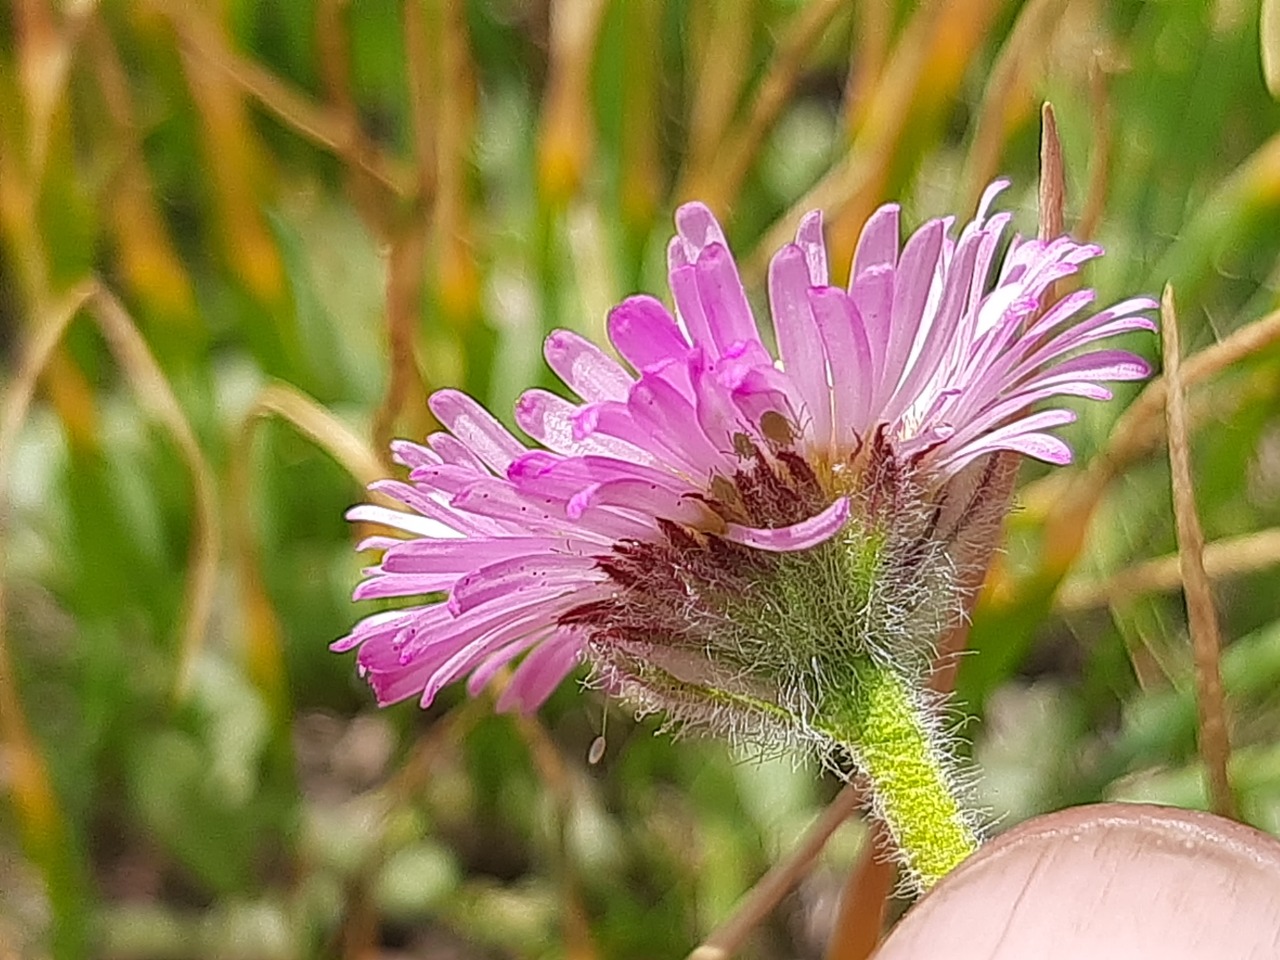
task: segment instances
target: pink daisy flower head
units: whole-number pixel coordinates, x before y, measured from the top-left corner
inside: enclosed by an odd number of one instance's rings
[[[499,709],[533,710],[584,660],[598,685],[637,704],[774,743],[776,738],[829,744],[837,717],[868,662],[918,677],[940,632],[959,616],[966,542],[997,525],[1007,503],[988,494],[995,454],[1008,451],[1056,464],[1068,463],[1072,452],[1052,431],[1075,417],[1052,403],[1060,397],[1110,398],[1105,382],[1144,379],[1149,366],[1134,354],[1096,344],[1128,330],[1152,330],[1153,300],[1137,297],[1093,313],[1094,291],[1081,289],[1044,308],[1046,290],[1102,251],[1064,236],[1046,241],[1014,237],[999,255],[1010,214],[988,212],[1004,182],[989,187],[975,219],[953,236],[953,219],[931,220],[901,243],[898,206],[879,208],[861,232],[847,288],[830,283],[820,214],[810,213],[768,268],[768,295],[776,352],[762,336],[719,223],[703,204],[681,206],[667,256],[674,311],[649,295],[627,298],[608,317],[608,335],[621,361],[576,333],[558,330],[546,339],[545,359],[578,400],[530,389],[518,401],[514,419],[536,445],[519,440],[477,402],[453,389],[436,392],[430,407],[448,431],[393,446],[409,477],[372,486],[405,507],[357,506],[348,517],[398,531],[360,544],[382,554],[355,592],[355,599],[426,596],[427,601],[366,617],[334,649],[358,649],[358,667],[383,705],[414,696],[425,706],[446,686],[464,678],[473,694],[503,674]]]

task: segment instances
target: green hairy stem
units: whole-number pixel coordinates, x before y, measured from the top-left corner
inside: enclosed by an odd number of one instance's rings
[[[869,781],[875,812],[888,828],[905,869],[921,890],[927,890],[970,855],[979,845],[978,836],[954,790],[944,753],[922,707],[904,679],[895,671],[863,657],[855,665],[855,683],[848,697],[831,697],[817,723],[850,752],[860,773]]]

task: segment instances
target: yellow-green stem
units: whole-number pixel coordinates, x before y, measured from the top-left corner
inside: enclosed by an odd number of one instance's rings
[[[873,795],[875,811],[889,829],[905,867],[922,890],[927,890],[978,848],[978,837],[954,791],[948,774],[945,757],[935,734],[904,679],[892,670],[863,658],[855,667],[855,685],[849,696],[835,698],[818,722],[851,753],[859,772],[867,778]]]

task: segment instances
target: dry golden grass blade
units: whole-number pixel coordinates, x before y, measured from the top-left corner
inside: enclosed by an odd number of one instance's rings
[[[1280,99],[1280,3],[1275,0],[1262,0],[1260,15],[1260,43],[1263,74],[1268,90],[1274,98]]]
[[[676,181],[682,185],[689,181],[693,171],[705,170],[712,164],[736,113],[749,73],[751,55],[752,17],[743,15],[742,0],[706,0],[700,3],[690,4],[687,38],[686,59],[692,66],[691,102],[684,168]]]
[[[592,123],[594,114],[591,103],[591,68],[606,5],[604,0],[552,0],[550,11],[550,29],[548,75],[541,113],[538,141],[538,185],[544,204],[553,209],[563,208],[577,193],[592,157],[595,135]]]
[[[847,207],[859,196],[869,197],[862,205],[873,205],[882,191],[888,165],[910,119],[912,104],[930,53],[930,40],[936,33],[946,5],[940,0],[920,5],[902,31],[888,65],[883,72],[877,89],[866,109],[866,117],[856,141],[845,158],[836,165],[766,232],[744,263],[744,273],[749,283],[763,277],[769,256],[792,238],[801,217],[809,210],[821,209],[829,215]],[[842,269],[844,249],[852,250],[852,241],[846,236],[838,247],[831,237],[833,268]]]
[[[1060,590],[1055,605],[1060,612],[1073,612],[1121,603],[1149,594],[1170,592],[1182,586],[1179,554],[1170,554],[1135,564],[1102,580],[1068,583]],[[1203,564],[1206,575],[1213,581],[1242,576],[1280,566],[1280,527],[1210,542],[1204,545]]]
[[[14,37],[17,49],[18,71],[27,111],[29,162],[38,182],[47,155],[50,123],[65,86],[69,58],[53,4],[44,0],[19,0],[14,7]]]
[[[437,103],[433,113],[438,121],[436,132],[436,191],[432,225],[432,244],[436,257],[436,291],[444,317],[459,330],[464,329],[475,321],[480,302],[480,276],[472,244],[472,226],[467,176],[472,156],[477,94],[474,65],[471,60],[465,13],[461,0],[445,0],[440,4],[439,49],[440,71],[437,90]]]
[[[728,960],[746,940],[752,930],[795,886],[809,871],[829,839],[859,806],[861,793],[855,784],[845,786],[831,803],[824,809],[792,851],[772,866],[744,897],[727,920],[722,923],[697,947],[688,955],[687,960]]]
[[[264,387],[257,396],[241,429],[241,445],[251,441],[255,423],[265,417],[275,416],[289,423],[328,454],[363,487],[386,476],[386,470],[378,456],[343,422],[314,400],[289,384],[278,382]]]
[[[835,15],[845,4],[843,0],[813,0],[798,11],[789,25],[753,98],[745,120],[738,128],[738,132],[722,144],[706,166],[692,169],[687,180],[677,191],[677,197],[685,199],[699,198],[720,215],[724,215],[735,200],[765,137],[776,121],[790,96],[805,64],[817,43]]]
[[[74,286],[54,303],[44,316],[37,321],[30,341],[23,353],[21,362],[6,391],[3,412],[0,416],[0,482],[8,476],[9,462],[17,435],[26,417],[37,383],[53,357],[70,323],[95,292],[95,283],[87,280]],[[6,513],[0,510],[0,524],[6,520]],[[0,547],[5,542],[0,537]]]
[[[182,60],[186,80],[199,121],[198,128],[210,187],[208,197],[216,223],[222,257],[253,296],[262,304],[282,308],[287,295],[287,281],[282,257],[264,216],[270,177],[258,135],[254,131],[241,89],[234,83],[234,74],[205,51],[215,43],[225,50],[221,25],[211,20],[191,29],[196,33],[183,35]],[[198,43],[188,40],[197,33],[202,38]]]
[[[231,526],[245,619],[245,655],[248,674],[263,693],[278,722],[287,722],[289,716],[282,629],[261,576],[261,557],[250,511],[255,498],[252,482],[253,446],[259,424],[266,418],[278,416],[327,453],[364,487],[385,475],[384,465],[362,440],[330,412],[289,384],[277,383],[262,388],[238,430],[230,458]]]
[[[1002,0],[949,0],[940,5],[935,16],[930,16],[933,4],[920,4],[915,15],[925,26],[922,52],[902,50],[914,24],[908,24],[883,81],[885,88],[901,82],[906,89],[905,103],[897,103],[902,95],[891,92],[871,106],[863,137],[854,146],[854,155],[866,151],[870,165],[832,212],[829,230],[832,263],[837,266],[837,281],[842,283],[864,223],[882,200],[894,178],[904,176],[914,163],[914,153],[902,149],[906,131],[925,141],[939,130],[948,106],[958,94],[972,58],[981,46],[1002,4]]]
[[[1220,669],[1221,641],[1217,614],[1204,562],[1204,540],[1194,496],[1184,384],[1181,375],[1179,333],[1172,286],[1166,285],[1160,305],[1166,387],[1166,414],[1173,497],[1180,564],[1196,678],[1199,723],[1198,745],[1206,771],[1209,793],[1213,810],[1222,816],[1235,817],[1237,808],[1228,777],[1230,747],[1226,707]]]
[[[39,318],[31,340],[24,351],[20,365],[4,393],[0,416],[0,741],[7,759],[5,781],[28,854],[43,874],[46,891],[56,915],[70,907],[77,910],[80,905],[67,902],[80,896],[67,869],[71,840],[61,806],[41,750],[30,729],[17,683],[7,642],[3,553],[8,543],[8,483],[16,441],[29,410],[39,380],[53,358],[67,328],[95,290],[91,282],[76,285]]]
[[[1011,31],[991,69],[977,113],[972,144],[967,157],[962,178],[964,202],[962,209],[974,210],[982,192],[998,171],[1003,150],[1011,133],[1022,123],[1029,119],[1035,106],[1036,80],[1043,67],[1049,39],[1069,0],[1029,0],[1021,9]]]
[[[350,128],[339,112],[314,102],[310,97],[249,59],[238,56],[227,46],[217,25],[200,12],[197,5],[159,0],[144,0],[147,4],[158,9],[173,23],[186,47],[196,56],[230,79],[241,91],[253,98],[287,126],[317,146],[341,156],[346,154],[359,132]],[[408,196],[412,191],[412,174],[402,162],[367,144],[358,154],[361,169],[395,195]]]
[[[855,8],[851,61],[842,110],[848,139],[853,142],[860,133],[888,58],[893,26],[894,4],[887,0],[863,0]]]
[[[134,113],[128,75],[105,23],[99,15],[90,19],[86,37],[86,46],[114,140],[121,153],[120,166],[104,193],[109,215],[109,226],[117,248],[123,276],[130,290],[162,321],[193,330],[198,324],[195,296],[187,273],[173,244],[167,224],[155,200],[155,187],[144,157],[140,131]]]
[[[104,287],[99,286],[91,299],[93,313],[106,343],[122,370],[141,407],[148,412],[166,429],[190,473],[193,489],[194,516],[184,606],[184,614],[174,694],[180,701],[189,691],[197,660],[202,649],[212,611],[216,584],[221,531],[216,488],[213,475],[188,420],[167,379],[123,305]]]
[[[0,227],[7,240],[5,250],[17,291],[21,296],[24,313],[34,318],[56,314],[57,306],[50,291],[50,273],[38,212],[38,187],[20,163],[17,149],[7,149],[9,141],[0,142]],[[97,449],[99,434],[98,415],[92,389],[82,371],[63,347],[57,347],[42,368],[41,383],[74,448],[89,451]]]
[[[57,10],[56,5],[48,0],[19,0],[14,6],[14,32],[17,50],[18,72],[27,111],[27,158],[32,181],[37,185],[42,181],[55,119],[64,101],[74,52],[95,4],[91,3],[67,4],[65,10]]]

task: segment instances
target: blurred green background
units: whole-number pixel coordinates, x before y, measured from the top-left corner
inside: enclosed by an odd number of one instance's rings
[[[901,197],[910,223],[951,211],[967,217],[987,180],[1005,173],[1019,230],[1034,232],[1040,101],[1055,104],[1065,152],[1068,227],[1109,250],[1086,274],[1104,302],[1175,285],[1189,378],[1196,490],[1224,634],[1235,787],[1244,819],[1280,833],[1280,324],[1273,315],[1280,267],[1280,110],[1264,82],[1274,11],[1255,0],[932,0],[290,0],[0,0],[0,469],[4,470],[0,750],[0,958],[647,958],[684,956],[793,845],[840,785],[785,758],[757,764],[718,742],[655,737],[658,726],[566,685],[535,719],[517,722],[451,689],[425,714],[410,703],[378,713],[348,658],[325,650],[361,613],[348,599],[361,567],[343,512],[386,467],[386,440],[432,430],[425,394],[460,385],[506,418],[522,387],[549,384],[540,338],[562,325],[599,337],[607,307],[636,289],[664,294],[663,251],[675,203],[700,196],[722,215],[756,297],[767,258],[806,208],[825,209],[834,267],[844,271],[861,223],[880,201]],[[1008,542],[977,611],[959,682],[982,803],[1002,825],[1067,804],[1118,796],[1204,806],[1191,659],[1177,570],[1162,406],[1150,394],[1115,425],[1136,389],[1084,413],[1069,433],[1079,463],[1055,473],[1025,466]],[[838,832],[803,881],[754,931],[741,957],[820,957],[865,832],[855,819]],[[586,757],[603,728],[608,748],[597,765]]]

